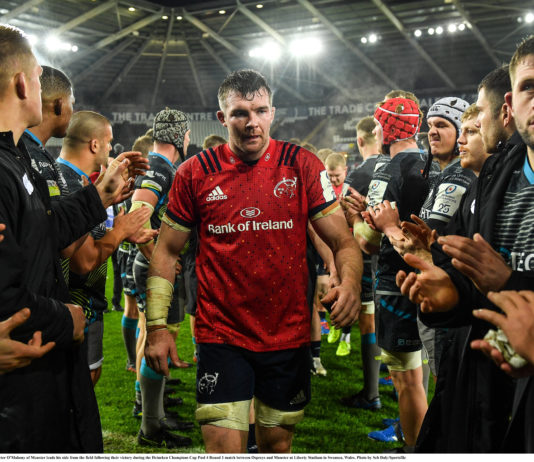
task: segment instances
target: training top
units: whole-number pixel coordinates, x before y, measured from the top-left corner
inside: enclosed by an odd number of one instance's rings
[[[107,273],[107,261],[86,275],[80,275],[71,271],[69,277],[69,290],[73,303],[82,306],[85,315],[89,323],[94,322],[97,318],[97,316],[107,309],[107,301],[105,295],[105,289]],[[67,161],[62,158],[58,158],[59,167],[70,191],[74,192],[83,188],[82,177],[90,178],[80,169],[73,164]],[[101,239],[106,233],[105,220],[91,229],[90,234],[94,240]]]
[[[54,158],[44,147],[40,140],[30,131],[26,129],[22,136],[25,145],[31,158],[31,166],[40,173],[46,181],[48,188],[50,197],[61,195],[68,195],[69,191],[65,180]]]
[[[465,194],[468,187],[476,177],[472,170],[461,168],[460,158],[456,157],[453,161],[448,164],[431,182],[431,188],[427,197],[424,202],[419,215],[432,229],[436,229],[440,235],[442,234],[447,224],[458,209],[463,196]]]
[[[137,176],[135,183],[135,189],[147,189],[153,192],[157,196],[158,200],[150,220],[152,229],[159,229],[161,226],[161,220],[167,207],[168,197],[176,171],[176,165],[164,156],[158,153],[150,151],[148,156],[149,168],[144,176]]]
[[[272,351],[299,347],[310,343],[310,313],[306,300],[307,279],[306,246],[306,231],[308,219],[316,220],[336,210],[339,206],[324,166],[316,156],[297,145],[271,139],[267,150],[257,162],[248,164],[239,159],[226,144],[201,152],[181,165],[178,170],[170,193],[167,211],[163,221],[175,229],[189,230],[197,226],[199,237],[196,270],[198,278],[197,311],[195,330],[197,342],[229,344],[255,351]]]

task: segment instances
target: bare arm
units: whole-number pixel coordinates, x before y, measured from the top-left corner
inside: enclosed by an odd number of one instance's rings
[[[331,285],[334,286],[339,284],[339,279],[337,275],[337,270],[335,266],[334,258],[331,250],[328,246],[317,234],[312,225],[310,221],[308,221],[308,234],[314,247],[317,251],[324,262],[330,273],[330,280],[336,280],[338,283]]]
[[[116,216],[114,228],[108,231],[102,239],[96,240],[91,236],[87,237],[84,242],[75,253],[71,256],[70,263],[70,267],[72,271],[78,274],[86,274],[97,268],[117,249],[121,242],[140,228],[150,215],[150,210],[144,207],[126,215],[122,213]]]
[[[322,303],[332,303],[331,320],[336,327],[341,327],[352,324],[356,321],[361,307],[360,303],[361,283],[363,265],[361,252],[356,241],[349,230],[344,216],[340,209],[325,217],[320,218],[312,222],[314,228],[319,236],[332,250],[336,268],[341,282],[339,286],[331,289],[323,299]]]

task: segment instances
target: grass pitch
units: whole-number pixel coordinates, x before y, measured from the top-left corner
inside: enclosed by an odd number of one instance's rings
[[[350,356],[340,357],[334,355],[338,344],[328,344],[325,335],[322,343],[321,360],[328,372],[327,377],[312,377],[312,402],[307,406],[304,421],[297,425],[293,445],[293,453],[379,453],[398,444],[377,442],[366,437],[369,432],[383,428],[382,419],[398,417],[397,404],[393,397],[393,387],[380,387],[382,409],[376,412],[347,408],[340,403],[340,398],[351,394],[361,389],[363,385],[359,330],[356,325],[352,328]],[[204,447],[198,424],[192,431],[185,433],[193,439],[193,448],[177,450],[166,450],[142,447],[137,444],[136,438],[141,422],[132,416],[134,397],[135,374],[125,371],[126,355],[121,332],[122,313],[112,311],[104,315],[105,324],[104,337],[104,364],[101,378],[95,389],[100,411],[104,440],[105,453],[204,453]],[[180,378],[184,383],[177,389],[177,393],[184,401],[183,405],[173,408],[186,420],[194,421],[195,399],[195,382],[196,366],[188,369],[173,370],[170,376]],[[188,318],[182,324],[177,344],[180,358],[192,362],[193,352]],[[108,278],[107,296],[111,300],[111,278]],[[431,393],[434,385],[431,379]],[[108,275],[112,274],[110,265]]]

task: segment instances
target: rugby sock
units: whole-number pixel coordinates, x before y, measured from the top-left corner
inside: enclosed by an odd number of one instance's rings
[[[128,367],[135,367],[136,361],[136,333],[137,329],[138,321],[137,319],[129,318],[123,315],[121,324],[123,328],[121,328],[128,359]]]
[[[363,334],[361,337],[361,352],[363,369],[364,383],[363,393],[365,398],[369,400],[379,396],[378,383],[380,367],[380,360],[375,359],[381,356],[381,350],[376,343],[376,336],[374,332],[369,334]]]
[[[253,423],[249,424],[249,428],[247,444],[247,452],[251,453],[255,453],[258,452],[255,434],[255,424]]]
[[[318,358],[320,357],[321,345],[321,341],[312,341],[311,343],[311,347],[312,357],[314,358]]]
[[[423,388],[424,386],[426,396],[428,397],[428,387],[430,372],[430,368],[428,360],[428,356],[427,352],[425,348],[422,348],[421,353],[422,357],[422,361],[423,383]]]
[[[136,403],[140,404],[142,403],[142,399],[140,382],[136,380],[135,385],[135,399]]]
[[[350,343],[351,339],[351,335],[350,337],[351,331],[351,326],[347,326],[342,328],[342,334],[340,338],[341,341],[346,341],[344,342]]]
[[[152,435],[160,430],[160,421],[164,416],[163,402],[164,388],[165,383],[163,379],[163,375],[158,374],[146,364],[144,357],[141,364],[141,381],[140,379],[143,413],[142,418],[141,429],[145,435]]]

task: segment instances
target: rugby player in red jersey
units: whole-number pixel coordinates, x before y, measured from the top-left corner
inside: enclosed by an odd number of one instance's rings
[[[170,193],[168,207],[162,221],[161,233],[151,260],[147,283],[147,340],[145,355],[148,364],[156,371],[168,375],[167,358],[178,365],[176,346],[166,327],[167,310],[172,296],[175,262],[193,227],[197,227],[199,239],[196,270],[198,277],[197,311],[195,334],[199,348],[196,418],[201,425],[207,452],[244,452],[246,448],[250,402],[253,397],[256,414],[256,435],[259,452],[289,452],[295,425],[302,419],[305,405],[310,401],[310,313],[307,302],[306,227],[310,219],[318,234],[332,249],[341,283],[325,296],[323,303],[332,303],[331,321],[337,327],[353,324],[360,310],[361,253],[346,223],[323,165],[313,154],[294,144],[271,139],[269,133],[275,110],[272,106],[272,93],[263,76],[254,70],[242,70],[229,74],[219,89],[219,120],[228,129],[229,143],[198,153],[179,167]]]

